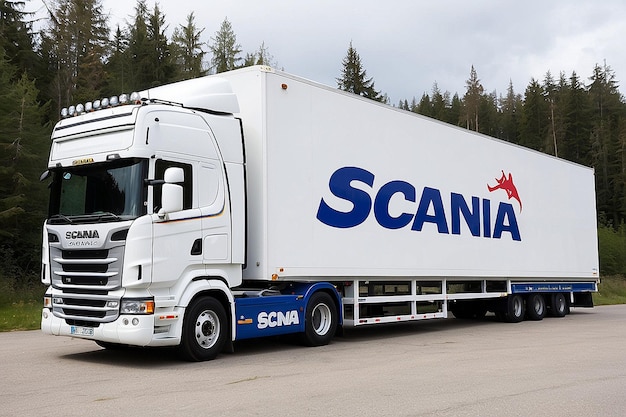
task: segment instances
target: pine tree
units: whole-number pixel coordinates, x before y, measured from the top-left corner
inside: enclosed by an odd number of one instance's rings
[[[613,71],[605,63],[603,67],[596,65],[590,78],[591,83],[588,90],[590,101],[592,102],[593,122],[591,134],[592,146],[592,163],[595,169],[596,177],[596,193],[598,212],[603,213],[612,224],[618,225],[625,214],[622,205],[624,197],[624,184],[626,184],[626,174],[624,174],[620,138],[621,127],[624,121],[624,108]]]
[[[449,92],[442,94],[439,88],[437,83],[435,82],[432,89],[432,101],[431,99],[432,107],[432,117],[438,120],[444,121],[446,120],[449,104]]]
[[[178,67],[179,79],[189,79],[199,77],[206,74],[203,62],[206,52],[202,49],[205,44],[200,38],[205,28],[199,30],[196,26],[194,13],[192,12],[187,17],[187,21],[186,25],[180,25],[176,28],[172,37],[172,43],[174,50],[174,55],[175,61]]]
[[[549,119],[547,134],[544,147],[544,152],[558,156],[559,144],[563,143],[565,132],[563,110],[564,110],[563,99],[563,93],[569,88],[563,74],[562,73],[559,84],[557,84],[549,70],[545,76],[542,86],[546,102],[549,107],[548,119]]]
[[[509,142],[515,143],[519,143],[519,112],[521,109],[521,97],[515,94],[512,80],[510,80],[506,97],[500,99],[500,105],[502,113],[501,132],[500,138]]]
[[[154,80],[152,68],[152,56],[150,53],[150,43],[148,37],[148,20],[149,12],[145,0],[138,0],[135,9],[135,13],[128,35],[128,47],[125,51],[126,58],[128,62],[128,77],[130,89],[137,91],[145,89],[150,87]]]
[[[56,109],[60,111],[61,107],[88,98],[81,95],[81,89],[90,92],[99,91],[104,84],[103,69],[103,60],[106,56],[109,33],[107,22],[107,17],[103,14],[101,0],[57,0],[50,12],[50,26],[42,33],[42,43],[43,55],[49,59],[48,68],[55,74],[52,84],[52,95],[56,103]]]
[[[421,98],[416,110],[417,113],[425,116],[432,117],[433,110],[432,105],[430,98],[428,94],[424,93]]]
[[[11,271],[12,275],[22,275],[21,271],[33,272],[40,264],[34,260],[40,255],[40,228],[43,221],[47,202],[42,196],[46,194],[45,186],[38,181],[39,174],[45,170],[47,158],[49,130],[43,123],[46,106],[40,106],[37,98],[39,93],[33,81],[29,79],[25,73],[16,81],[12,81],[15,77],[16,70],[5,57],[4,51],[0,48],[0,272]]]
[[[277,65],[274,60],[273,56],[269,53],[269,49],[266,47],[264,41],[262,43],[257,51],[253,53],[247,53],[242,66],[245,67],[257,65],[264,65],[274,67]]]
[[[498,100],[497,93],[495,90],[489,94],[484,94],[480,97],[479,110],[480,127],[478,131],[482,133],[493,137],[500,138],[502,134],[500,124],[500,111],[498,107]]]
[[[167,28],[165,21],[165,17],[156,3],[148,19],[147,30],[147,36],[148,56],[152,64],[151,78],[149,80],[149,87],[153,87],[174,81],[176,77],[176,68],[171,55],[169,42],[165,32]]]
[[[450,108],[447,115],[446,122],[457,126],[462,126],[462,111],[463,105],[462,101],[457,93],[455,93],[451,101]]]
[[[587,93],[576,72],[573,72],[569,81],[569,89],[565,97],[565,104],[566,108],[565,123],[566,128],[564,145],[559,150],[559,156],[578,163],[589,166],[591,165],[591,143],[590,139],[591,127],[590,117],[591,115],[591,104]]]
[[[128,36],[118,25],[115,32],[109,48],[111,52],[110,56],[105,66],[105,70],[107,74],[106,85],[104,89],[104,96],[110,96],[136,89],[131,80],[131,61],[128,54],[129,44]]]
[[[0,48],[6,52],[6,56],[10,64],[14,66],[19,77],[25,72],[29,73],[31,77],[39,64],[38,58],[34,50],[34,44],[32,30],[32,24],[28,21],[32,17],[33,13],[24,12],[25,5],[25,1],[12,1],[0,0]]]
[[[347,53],[342,62],[341,78],[336,78],[339,89],[359,95],[376,101],[383,102],[384,98],[382,97],[380,92],[375,89],[373,78],[367,78],[366,70],[364,69],[359,55],[350,41]]]
[[[231,23],[225,18],[215,36],[211,38],[212,43],[209,47],[212,53],[212,60],[211,58],[212,67],[216,73],[226,72],[237,68],[241,58],[239,55],[242,51],[241,47],[237,42],[236,36],[233,30]]]
[[[520,137],[519,144],[533,149],[540,150],[545,142],[545,138],[548,131],[549,117],[548,119],[549,109],[545,99],[544,90],[537,80],[531,79],[530,83],[525,90],[524,103],[521,114],[521,118]]]
[[[467,129],[473,130],[479,132],[479,117],[481,102],[481,100],[484,90],[476,71],[472,64],[470,73],[470,77],[466,82],[466,92],[463,99],[464,109],[464,116]]]

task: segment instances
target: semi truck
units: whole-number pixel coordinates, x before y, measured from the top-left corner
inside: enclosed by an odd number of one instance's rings
[[[491,312],[501,321],[516,322],[568,315],[570,307],[591,307],[599,279],[594,176],[592,169],[402,110],[264,66],[254,66],[64,108],[53,132],[48,168],[41,179],[50,182],[49,215],[43,227],[42,283],[46,285],[41,326],[43,333],[91,340],[108,349],[123,346],[176,346],[183,358],[194,361],[214,359],[222,351],[232,351],[235,340],[297,333],[304,345],[326,345],[343,328],[449,317],[480,318]]]

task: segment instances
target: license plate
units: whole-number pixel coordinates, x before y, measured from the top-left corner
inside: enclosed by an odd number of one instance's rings
[[[71,326],[70,328],[70,332],[72,335],[85,336],[93,336],[94,334],[94,329],[89,327],[75,326]]]

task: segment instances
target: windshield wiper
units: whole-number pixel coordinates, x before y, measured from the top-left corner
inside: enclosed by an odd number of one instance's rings
[[[62,214],[57,214],[55,215],[54,215],[49,218],[49,222],[53,224],[72,224],[73,222],[70,218]]]
[[[99,222],[106,222],[121,221],[122,219],[121,217],[113,213],[109,212],[98,212],[96,213],[92,213],[93,216],[97,216]]]

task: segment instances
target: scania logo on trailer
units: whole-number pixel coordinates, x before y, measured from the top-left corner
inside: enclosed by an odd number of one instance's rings
[[[317,219],[326,225],[337,228],[353,228],[365,222],[373,208],[375,219],[379,225],[388,229],[402,229],[410,224],[412,231],[420,232],[426,223],[433,223],[440,234],[460,235],[462,230],[461,224],[464,222],[472,236],[499,239],[508,234],[513,241],[522,241],[513,205],[506,202],[499,202],[497,207],[492,207],[492,201],[474,196],[468,199],[461,194],[453,192],[445,196],[436,188],[424,187],[419,197],[416,187],[406,181],[398,180],[391,181],[380,187],[377,191],[373,190],[375,175],[367,170],[357,167],[343,167],[336,170],[332,175],[329,182],[329,189],[334,196],[352,203],[353,207],[350,211],[341,211],[331,207],[322,197],[317,212]],[[503,170],[502,176],[493,187],[487,184],[489,193],[500,189],[506,191],[509,200],[514,199],[518,202],[521,211],[522,203],[510,173],[507,178]],[[400,193],[406,201],[417,204],[415,212],[405,212],[395,216],[389,213],[389,205],[392,197]],[[372,193],[351,186],[353,182],[359,182],[372,189]],[[492,225],[492,210],[496,210],[495,221]]]

